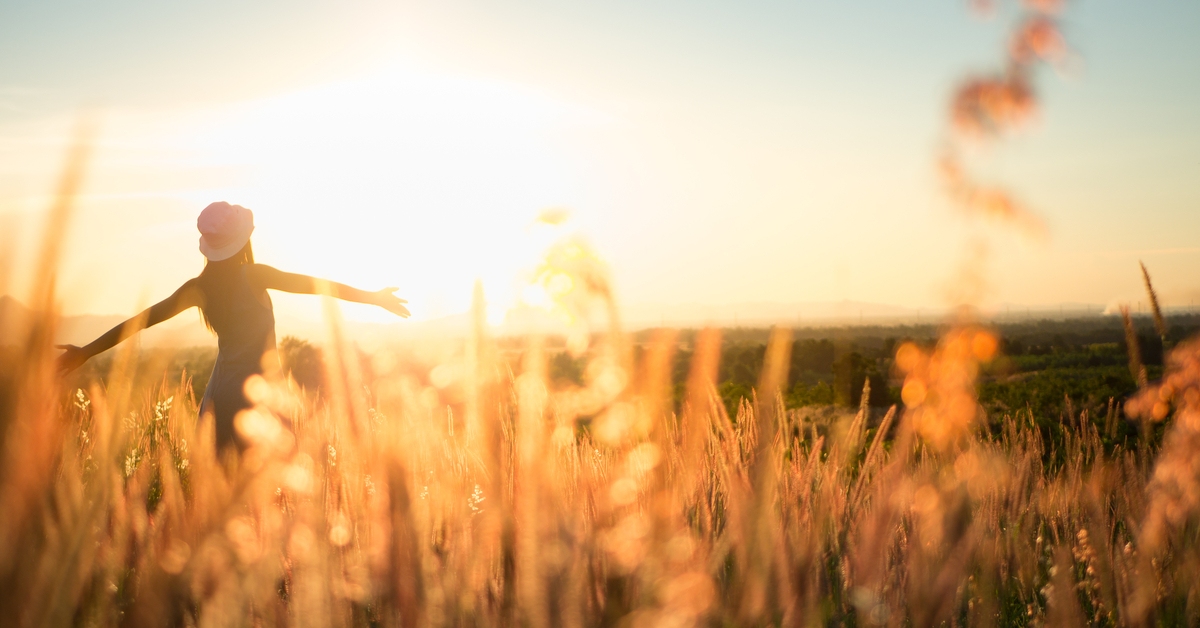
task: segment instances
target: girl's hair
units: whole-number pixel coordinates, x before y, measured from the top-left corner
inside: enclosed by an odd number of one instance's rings
[[[214,301],[220,302],[228,298],[228,290],[223,290],[221,284],[228,282],[233,277],[232,273],[238,271],[243,265],[255,263],[251,244],[249,239],[242,249],[232,256],[223,260],[215,261],[207,260],[204,268],[198,278],[204,294],[203,305],[199,308],[204,322],[210,331],[215,332],[210,316],[209,307]],[[218,305],[216,309],[222,309]]]

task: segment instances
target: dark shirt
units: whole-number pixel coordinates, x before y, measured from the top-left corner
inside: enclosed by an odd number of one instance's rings
[[[263,373],[263,355],[276,349],[275,324],[271,300],[265,289],[255,287],[247,280],[244,265],[237,265],[214,272],[203,272],[196,282],[203,295],[205,317],[218,337],[218,355],[201,406],[201,414],[211,413],[215,421],[217,450],[231,445],[244,446],[237,438],[233,424],[236,414],[252,406],[245,396],[244,387],[246,379],[252,375]]]

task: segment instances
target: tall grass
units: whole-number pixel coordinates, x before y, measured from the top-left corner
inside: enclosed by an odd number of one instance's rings
[[[150,397],[133,392],[131,352],[116,356],[106,389],[69,390],[52,373],[53,312],[49,308],[3,372],[3,535],[0,539],[0,621],[7,625],[316,625],[487,626],[900,625],[1149,625],[1199,622],[1200,541],[1195,534],[1200,495],[1196,474],[1200,343],[1184,343],[1172,353],[1166,379],[1131,402],[1130,413],[1152,420],[1173,417],[1161,455],[1144,443],[1107,450],[1089,414],[1072,415],[1060,467],[1046,467],[1046,446],[1028,414],[1006,415],[992,434],[973,395],[978,368],[997,352],[994,334],[967,321],[955,326],[930,351],[908,343],[897,351],[905,405],[879,414],[864,401],[857,413],[819,424],[784,406],[780,394],[791,344],[787,329],[773,333],[755,398],[729,417],[715,389],[720,331],[697,334],[684,402],[676,407],[670,385],[677,337],[666,331],[637,353],[616,330],[595,337],[582,386],[548,382],[544,341],[531,336],[518,352],[502,351],[486,332],[482,291],[476,290],[473,332],[434,377],[383,366],[369,379],[333,327],[323,399],[306,394],[279,373],[247,383],[257,408],[238,417],[238,431],[253,444],[242,457],[215,458],[211,426],[199,425],[189,381],[162,384]]]
[[[824,421],[785,407],[781,395],[792,347],[787,329],[774,330],[754,397],[730,414],[716,390],[721,331],[704,330],[686,347],[668,330],[636,353],[622,332],[603,268],[579,241],[553,250],[536,277],[575,323],[597,302],[609,321],[604,334],[577,327],[567,344],[588,358],[581,385],[549,381],[544,338],[526,337],[514,351],[488,336],[482,290],[476,287],[470,336],[428,372],[401,366],[381,347],[370,376],[342,337],[333,307],[321,397],[307,392],[279,372],[246,383],[255,407],[237,418],[237,429],[250,445],[243,455],[216,456],[212,426],[200,423],[189,377],[140,393],[133,349],[118,349],[104,387],[70,388],[54,372],[54,270],[86,152],[81,147],[70,160],[37,266],[36,325],[0,363],[0,626],[677,626],[1196,625],[1200,610],[1200,339],[1182,343],[1171,352],[1162,382],[1148,383],[1131,335],[1131,368],[1142,389],[1125,410],[1143,423],[1169,421],[1161,452],[1147,439],[1105,447],[1120,413],[1111,406],[1101,426],[1086,412],[1069,414],[1062,451],[1051,453],[1028,411],[986,421],[974,391],[980,367],[998,352],[995,334],[965,318],[954,323],[934,348],[905,344],[895,354],[904,406],[872,410],[868,381],[858,412]],[[966,85],[956,100],[956,123],[990,132],[1029,111],[1028,66],[1059,46],[1048,8],[1023,23],[1007,75]],[[1030,225],[1041,224],[1006,195],[976,185],[953,155],[943,163],[952,196],[968,206]],[[677,350],[692,355],[684,400],[676,406],[671,375]]]

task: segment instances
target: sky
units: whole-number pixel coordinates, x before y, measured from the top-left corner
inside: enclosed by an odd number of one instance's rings
[[[948,136],[948,101],[963,78],[1000,67],[1015,12],[1011,2],[983,17],[960,1],[812,1],[410,2],[82,2],[6,0],[0,4],[0,243],[11,266],[0,287],[20,296],[37,235],[75,129],[86,119],[96,131],[58,285],[65,313],[129,314],[162,298],[202,268],[194,217],[211,201],[227,200],[255,211],[254,249],[260,262],[368,288],[398,286],[420,321],[465,311],[476,278],[484,283],[493,320],[516,302],[544,247],[559,237],[579,234],[607,261],[619,301],[640,311],[731,303],[803,303],[851,300],[919,308],[953,305],[964,268],[976,271],[980,306],[1130,303],[1143,298],[1138,260],[1146,262],[1166,306],[1200,305],[1200,70],[1200,3],[1180,0],[1073,0],[1061,16],[1071,54],[1067,62],[1036,75],[1041,107],[1034,121],[1000,142],[970,149],[969,162],[982,178],[1005,186],[1042,216],[1050,236],[1034,241],[1002,225],[966,218],[943,195],[934,164]],[[277,311],[317,317],[314,299],[277,296]],[[553,229],[534,222],[551,207],[569,211],[568,223]],[[349,305],[350,319],[383,320],[387,314]]]

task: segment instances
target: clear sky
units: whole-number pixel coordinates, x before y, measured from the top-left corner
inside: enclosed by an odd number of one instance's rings
[[[1200,41],[1200,4],[1190,0],[1079,0],[1068,2],[1063,27],[1075,55],[1066,68],[1037,76],[1043,106],[1034,125],[971,158],[985,178],[1005,184],[1046,219],[1051,237],[1041,244],[958,215],[941,194],[933,163],[946,137],[946,106],[954,84],[971,73],[999,68],[1013,13],[1011,4],[984,20],[962,2],[808,1],[408,2],[75,2],[6,0],[0,4],[0,243],[23,260],[62,163],[64,148],[81,112],[91,112],[99,130],[60,285],[67,312],[128,313],[164,296],[202,268],[194,216],[211,200],[227,200],[255,210],[258,260],[370,288],[398,285],[420,319],[463,311],[478,276],[498,309],[512,302],[521,271],[533,265],[548,236],[530,225],[540,210],[560,206],[573,212],[568,229],[584,234],[611,265],[619,297],[628,304],[831,301],[845,299],[919,307],[944,305],[957,268],[983,246],[986,303],[1108,303],[1141,298],[1137,259],[1145,260],[1167,305],[1200,304]],[[311,314],[296,299],[281,299],[280,308]]]

